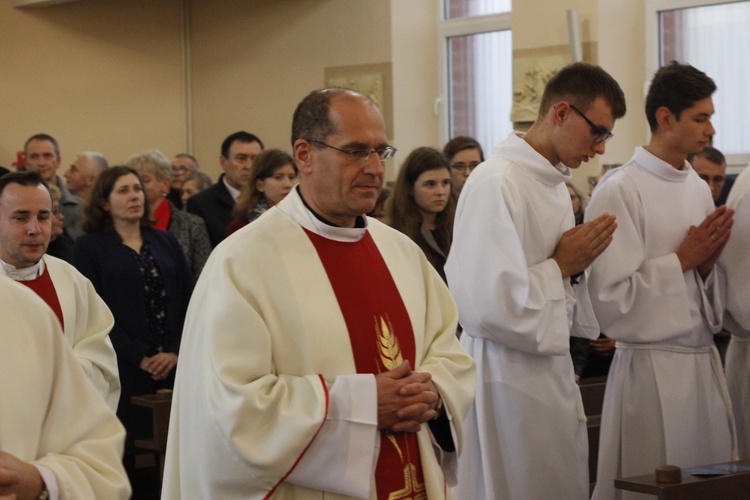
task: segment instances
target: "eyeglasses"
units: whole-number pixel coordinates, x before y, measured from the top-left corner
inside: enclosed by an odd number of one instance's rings
[[[470,173],[478,166],[480,162],[475,161],[467,164],[462,162],[457,162],[450,165],[450,168],[458,172]]]
[[[382,146],[374,150],[362,148],[354,148],[343,150],[317,140],[309,140],[309,142],[335,150],[347,156],[352,163],[363,163],[369,160],[373,153],[376,154],[379,160],[384,161],[393,158],[397,150],[396,148],[389,146]]]
[[[594,142],[597,144],[605,142],[612,138],[614,134],[603,127],[599,126],[595,124],[581,111],[576,107],[570,103],[570,108],[580,115],[587,123],[590,126],[592,134],[595,136]]]
[[[183,175],[187,173],[191,173],[195,172],[194,170],[186,168],[187,167],[172,167],[173,173],[181,175]]]

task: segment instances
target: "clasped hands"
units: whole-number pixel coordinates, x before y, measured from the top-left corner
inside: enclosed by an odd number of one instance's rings
[[[676,253],[681,265],[683,272],[696,268],[701,278],[705,280],[720,256],[730,236],[733,223],[734,210],[721,205],[698,226],[691,226],[685,239]]]
[[[439,394],[435,385],[431,380],[431,374],[423,372],[414,372],[407,361],[392,370],[376,375],[378,402],[378,429],[386,429],[396,432],[417,432],[420,428],[422,423],[430,421],[438,415],[437,408],[440,398]]]
[[[154,380],[162,380],[168,377],[172,371],[176,366],[178,358],[176,354],[167,352],[162,352],[150,357],[144,357],[140,364],[140,368],[150,374]]]

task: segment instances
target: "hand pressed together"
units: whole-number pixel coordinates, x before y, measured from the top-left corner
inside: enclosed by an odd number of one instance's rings
[[[614,232],[617,227],[615,215],[605,213],[592,220],[574,227],[564,233],[561,238],[552,256],[557,263],[564,278],[583,272],[609,245],[612,241]]]
[[[698,226],[691,226],[685,239],[676,253],[684,272],[697,267],[699,275],[705,280],[720,256],[730,236],[733,223],[734,210],[721,205]]]
[[[388,429],[394,432],[417,432],[423,423],[429,421],[437,416],[436,408],[440,398],[436,387],[432,381],[430,373],[418,372],[413,372],[408,361],[393,370],[376,375],[378,398],[378,428],[383,429]]]

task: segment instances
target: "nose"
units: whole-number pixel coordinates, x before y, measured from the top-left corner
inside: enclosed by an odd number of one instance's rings
[[[714,136],[716,132],[710,119],[709,118],[708,123],[709,133],[706,135],[710,136]]]
[[[593,148],[596,153],[597,154],[601,155],[605,153],[606,145],[607,144],[603,141],[599,143],[595,143]]]
[[[385,170],[385,166],[383,161],[378,158],[376,154],[372,154],[372,156],[368,159],[363,168],[363,172],[368,175],[371,175],[382,178],[384,174]]]
[[[29,235],[32,235],[39,234],[41,231],[40,225],[38,220],[36,217],[32,217],[27,227],[27,231]]]

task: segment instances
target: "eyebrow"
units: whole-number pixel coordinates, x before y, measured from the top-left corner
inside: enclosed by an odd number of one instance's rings
[[[32,210],[15,210],[11,213],[14,215],[28,215],[32,214]],[[38,212],[40,214],[51,213],[51,209],[43,209]]]

